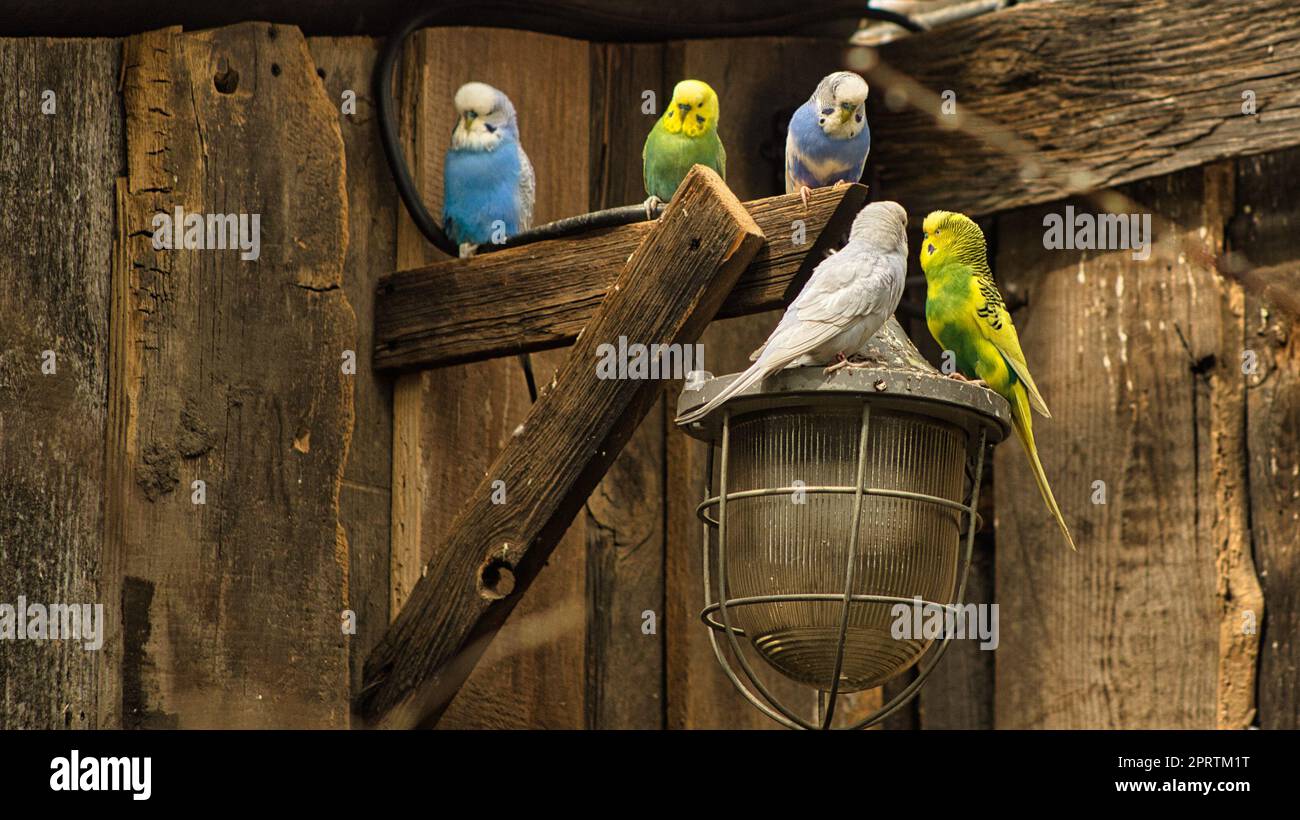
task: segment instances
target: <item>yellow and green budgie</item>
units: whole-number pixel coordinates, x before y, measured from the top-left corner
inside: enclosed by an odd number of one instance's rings
[[[1014,325],[988,265],[985,239],[980,227],[964,214],[937,210],[926,217],[920,259],[927,281],[926,322],[935,340],[955,357],[956,370],[959,375],[983,383],[1009,401],[1014,429],[1024,447],[1044,501],[1061,528],[1072,549],[1076,546],[1047,480],[1035,446],[1031,422],[1031,409],[1050,419],[1051,415],[1030,374]]]
[[[725,180],[726,154],[717,132],[719,113],[718,97],[710,86],[698,80],[684,80],[676,85],[670,105],[648,134],[643,150],[643,172],[646,191],[653,201],[668,202],[693,165],[702,164],[714,170]]]

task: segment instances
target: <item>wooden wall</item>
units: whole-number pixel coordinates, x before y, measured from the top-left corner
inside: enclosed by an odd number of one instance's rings
[[[1300,551],[1297,547],[1300,540],[1300,321],[1254,292],[1246,292],[1242,312],[1244,348],[1258,355],[1258,368],[1246,377],[1244,448],[1247,458],[1243,478],[1248,490],[1246,513],[1264,602],[1264,617],[1259,619],[1258,724],[1263,728],[1300,729]],[[1293,149],[1263,156],[1237,160],[1236,204],[1228,226],[1227,244],[1276,271],[1289,271],[1293,283],[1300,268],[1300,207],[1293,182],[1300,173],[1300,150]]]
[[[374,284],[380,275],[436,257],[399,205],[376,138],[370,76],[378,45],[372,38],[305,38],[293,27],[247,24],[204,32],[162,31],[121,40],[0,41],[0,192],[5,193],[0,279],[0,599],[102,600],[113,628],[104,651],[0,641],[0,726],[345,726],[364,658],[398,609],[464,499],[529,409],[524,380],[513,358],[388,380],[369,368]],[[1043,459],[1081,548],[1073,555],[1056,539],[1016,444],[999,447],[971,594],[1002,605],[1000,651],[958,646],[894,729],[1068,726],[1297,726],[1297,611],[1300,384],[1293,318],[1243,283],[1210,271],[1194,250],[1245,250],[1258,265],[1297,265],[1294,150],[1196,166],[1118,189],[1157,217],[1160,246],[1145,264],[1118,253],[1044,252],[1040,219],[1065,201],[1042,202],[986,219],[996,268],[1054,418],[1036,427]],[[721,675],[700,624],[699,502],[705,450],[671,428],[676,386],[669,386],[445,715],[441,727],[658,728],[771,727]],[[730,184],[742,200],[778,192],[785,117],[845,55],[834,42],[790,38],[616,46],[499,29],[421,31],[408,44],[397,82],[402,138],[425,200],[437,204],[454,88],[471,78],[493,83],[511,95],[538,178],[538,220],[641,200],[640,146],[655,117],[642,113],[642,91],[655,91],[660,111],[677,79],[694,75],[719,89]],[[253,264],[229,252],[154,252],[147,236],[150,215],[177,203],[189,211],[262,212],[263,256]],[[771,314],[715,322],[704,338],[708,371],[738,370],[777,319]],[[909,151],[883,121],[871,172],[889,194]],[[532,356],[542,384],[566,355],[562,350]],[[937,86],[947,68],[917,63],[917,81]],[[57,91],[58,115],[39,115],[40,89]],[[41,351],[56,350],[58,373],[41,375]],[[207,504],[192,504],[192,481],[207,482]],[[856,695],[852,711],[870,710],[881,694]],[[344,611],[357,613],[355,636],[339,628]],[[1106,481],[1107,504],[1091,503],[1096,480]],[[903,61],[920,40],[884,50]],[[1256,613],[1258,632],[1242,630],[1243,609]],[[355,375],[339,367],[347,350],[357,354]],[[339,110],[347,91],[357,95],[354,115]],[[1247,349],[1260,366],[1242,374]]]
[[[0,251],[0,601],[16,606],[21,594],[31,601],[88,603],[101,600],[97,586],[104,536],[105,442],[108,416],[110,276],[115,229],[114,180],[121,171],[124,136],[116,85],[121,63],[121,45],[113,41],[78,41],[53,44],[29,40],[0,40],[0,195],[11,205],[0,212],[0,224],[7,239]],[[120,656],[107,649],[95,654],[71,643],[39,643],[0,640],[0,728],[91,728],[118,723],[116,697],[101,694],[101,685],[113,687]],[[43,91],[53,91],[58,120],[41,113]],[[42,372],[46,351],[52,351],[53,372]]]
[[[1197,250],[1243,254],[1258,265],[1293,270],[1300,262],[1294,195],[1279,195],[1300,154],[1294,149],[1266,156],[1212,164],[1119,189],[1155,218],[1157,244],[1149,261],[1135,261],[1125,252],[1043,251],[1040,232],[1044,213],[1063,210],[1060,202],[1006,214],[997,219],[998,270],[1024,307],[1016,319],[1056,418],[1038,427],[1039,449],[1079,541],[1078,556],[1060,550],[1020,453],[1003,446],[997,455],[997,586],[1003,609],[1003,646],[997,657],[996,725],[1008,727],[1295,727],[1297,666],[1295,604],[1296,552],[1300,515],[1296,438],[1300,425],[1296,380],[1295,317],[1262,300],[1259,291],[1206,268]],[[1097,481],[1104,482],[1105,503],[1097,503]]]

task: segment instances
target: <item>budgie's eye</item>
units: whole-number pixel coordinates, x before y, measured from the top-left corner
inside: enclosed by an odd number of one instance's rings
[[[491,124],[484,122],[485,127],[489,133],[496,133],[497,127]]]

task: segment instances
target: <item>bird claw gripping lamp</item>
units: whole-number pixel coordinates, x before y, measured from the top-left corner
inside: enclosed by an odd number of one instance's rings
[[[701,614],[719,663],[738,690],[768,717],[789,728],[832,729],[838,695],[879,686],[930,655],[911,684],[874,713],[842,729],[866,728],[886,718],[914,696],[946,650],[951,633],[937,642],[917,637],[894,638],[891,625],[893,605],[932,604],[955,612],[964,594],[978,520],[977,501],[987,450],[1009,433],[1009,405],[991,390],[942,376],[921,357],[893,318],[869,341],[863,365],[826,374],[821,366],[787,369],[734,396],[702,420],[683,426],[685,433],[710,443],[704,500],[696,510],[702,521],[705,606]],[[754,653],[786,677],[817,689],[818,717],[812,722],[777,700],[756,673],[749,656]],[[678,416],[704,404],[739,374],[710,379],[684,390],[678,402]],[[718,450],[718,494],[710,497],[715,445]]]

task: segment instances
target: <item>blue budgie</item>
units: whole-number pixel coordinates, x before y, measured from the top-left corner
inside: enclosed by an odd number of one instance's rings
[[[870,149],[870,131],[866,117],[867,82],[855,73],[843,71],[833,73],[823,78],[810,98],[793,115],[788,130],[785,165],[786,193],[800,192],[806,206],[809,189],[859,181]]]
[[[477,246],[488,243],[500,243],[531,226],[535,197],[535,182],[533,169],[520,141],[515,109],[505,94],[487,84],[472,82],[460,87],[453,100],[459,115],[446,156],[444,175],[444,228],[449,238],[459,246],[461,257],[472,255]]]
[[[458,246],[460,258],[472,256],[480,245],[488,243],[498,244],[531,227],[535,198],[535,180],[533,168],[521,144],[515,109],[504,93],[484,83],[470,82],[460,87],[453,98],[458,118],[445,159],[443,221],[446,234]],[[523,353],[519,358],[531,400],[536,401],[537,392],[529,356]]]
[[[706,404],[676,419],[678,423],[690,423],[706,415],[731,397],[783,368],[832,364],[826,371],[859,366],[848,358],[859,351],[896,311],[903,292],[907,267],[907,213],[902,206],[894,202],[869,203],[855,218],[845,248],[820,262],[765,343],[751,355],[752,365]]]

